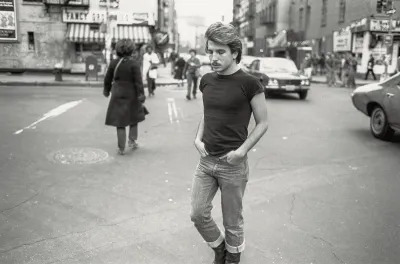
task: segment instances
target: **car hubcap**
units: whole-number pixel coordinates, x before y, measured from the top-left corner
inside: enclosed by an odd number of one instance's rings
[[[383,131],[385,123],[385,116],[384,112],[380,109],[379,109],[375,111],[374,112],[371,122],[372,120],[372,130],[373,130],[375,134],[379,134]]]

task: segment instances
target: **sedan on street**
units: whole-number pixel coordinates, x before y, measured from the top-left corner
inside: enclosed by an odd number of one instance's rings
[[[400,73],[399,73],[380,83],[375,83],[362,86],[356,89],[352,94],[352,101],[356,109],[362,112],[366,115],[370,117],[370,129],[372,134],[377,138],[385,140],[390,140],[396,131],[400,133]]]
[[[306,99],[310,85],[310,81],[308,77],[301,74],[292,60],[284,58],[270,57],[265,57],[263,58],[258,58],[250,64],[248,72],[260,80],[264,86],[266,95],[268,94],[281,93],[297,93],[302,100]]]

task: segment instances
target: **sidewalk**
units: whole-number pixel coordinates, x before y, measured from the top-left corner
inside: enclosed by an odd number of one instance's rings
[[[361,78],[356,78],[356,85],[359,86],[365,85],[373,83],[375,83],[379,82],[377,79],[376,81],[370,78],[366,80],[365,80]],[[326,84],[326,76],[322,75],[318,75],[316,76],[312,76],[311,83],[321,83]],[[343,83],[339,80],[337,80],[338,85],[340,85]]]
[[[20,74],[0,73],[0,86],[63,86],[86,87],[103,87],[104,76],[99,76],[98,80],[92,78],[86,82],[84,74],[63,74],[62,79],[64,81],[55,81],[55,76],[51,73],[35,73],[28,72]],[[165,85],[176,84],[179,82],[173,78],[170,73],[170,66],[168,63],[167,67],[160,66],[158,70],[159,77],[156,82],[157,85]],[[145,87],[147,86],[145,83]]]

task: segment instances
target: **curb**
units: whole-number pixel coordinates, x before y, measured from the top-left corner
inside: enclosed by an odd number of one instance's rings
[[[44,86],[49,87],[47,86],[66,87],[86,87],[99,88],[103,88],[103,82],[89,82],[91,81],[85,82],[87,81],[81,82],[70,82],[66,81],[56,82],[32,82],[6,81],[0,81],[0,86]],[[157,86],[174,85],[178,84],[178,82],[166,82],[164,83],[159,83],[155,85]],[[145,83],[144,85],[145,89],[147,86]]]

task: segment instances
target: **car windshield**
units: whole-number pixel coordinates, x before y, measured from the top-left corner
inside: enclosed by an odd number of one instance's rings
[[[267,58],[260,61],[260,70],[264,72],[274,73],[276,72],[295,73],[299,72],[294,62],[291,60],[280,58]]]

